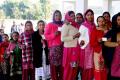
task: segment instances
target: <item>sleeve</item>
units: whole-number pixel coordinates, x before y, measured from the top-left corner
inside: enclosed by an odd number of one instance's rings
[[[83,49],[87,46],[89,42],[89,38],[88,29],[83,25],[81,25],[79,31],[81,35],[80,36],[78,40],[79,40],[79,45],[83,39],[84,42],[86,43],[82,46],[81,45],[81,49]]]
[[[45,32],[44,33],[46,40],[53,40],[55,37],[54,33],[50,31],[52,30],[51,29],[52,27],[51,26],[53,25],[47,24],[45,28]]]
[[[73,40],[73,36],[69,35],[68,36],[69,30],[69,25],[64,24],[62,27],[61,36],[61,41],[65,42]]]
[[[104,36],[104,38],[107,38],[108,39],[112,37],[113,35],[114,37],[114,30],[111,30],[107,32]]]
[[[32,36],[32,43],[33,51],[34,53],[38,51],[38,49],[39,49],[37,44],[39,44],[39,46],[43,47],[41,46],[43,45],[38,43],[38,41],[36,41],[37,38],[35,33],[33,33]],[[40,39],[40,41],[41,41],[41,40]]]
[[[34,32],[32,35],[32,43],[33,53],[35,48],[35,43]]]
[[[94,51],[98,53],[100,53],[101,49],[100,44],[103,42],[99,43],[98,40],[100,35],[98,34],[96,29],[94,29],[91,34],[91,38],[90,43],[92,48],[93,46]]]
[[[99,36],[95,34],[97,34],[95,29],[94,29],[91,34],[91,38],[90,43],[93,48],[96,46],[98,41],[97,40],[97,36]]]

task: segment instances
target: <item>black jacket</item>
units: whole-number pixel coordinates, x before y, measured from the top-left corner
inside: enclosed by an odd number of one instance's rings
[[[40,34],[39,36],[39,31],[37,31],[33,33],[32,36],[32,40],[33,54],[33,63],[34,67],[36,67],[37,68],[42,66],[42,59],[43,47],[43,43],[42,45],[41,40],[42,38]],[[48,65],[49,64],[48,55],[49,51],[48,48],[47,43],[45,40],[46,47],[44,48],[46,56],[46,64]]]

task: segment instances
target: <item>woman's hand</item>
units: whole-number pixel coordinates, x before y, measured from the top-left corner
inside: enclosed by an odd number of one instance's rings
[[[57,31],[54,33],[55,35],[56,36],[60,35],[60,31]]]
[[[80,45],[81,46],[83,46],[85,43],[85,41],[81,40]]]
[[[73,39],[78,38],[80,37],[80,33],[78,33],[74,35],[73,38]]]

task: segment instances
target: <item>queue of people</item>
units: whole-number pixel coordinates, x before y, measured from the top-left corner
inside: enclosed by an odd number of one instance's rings
[[[75,15],[74,11],[69,11],[65,14],[64,19],[64,21],[62,21],[62,16],[61,11],[57,10],[53,13],[53,17],[52,22],[50,22],[46,24],[43,20],[39,20],[37,24],[37,31],[33,31],[33,26],[34,26],[31,21],[26,21],[24,28],[24,32],[20,33],[16,32],[17,31],[12,30],[11,36],[11,40],[7,34],[3,33],[3,30],[0,30],[0,41],[1,39],[0,46],[0,80],[120,80],[120,64],[119,60],[120,43],[120,13],[115,14],[112,19],[112,21],[110,20],[110,16],[109,12],[105,12],[97,18],[97,26],[94,22],[94,14],[93,10],[89,9],[83,14],[79,13]],[[78,79],[79,76],[81,76],[81,79]]]

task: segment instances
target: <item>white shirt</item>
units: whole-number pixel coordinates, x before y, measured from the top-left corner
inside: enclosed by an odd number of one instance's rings
[[[86,43],[82,46],[81,45],[81,49],[83,49],[88,45],[89,41],[89,37],[88,28],[87,28],[83,25],[81,25],[79,29],[80,34],[81,34],[78,40],[79,40],[79,45],[83,39],[84,42]]]

